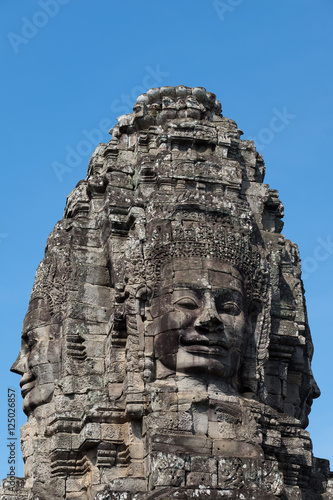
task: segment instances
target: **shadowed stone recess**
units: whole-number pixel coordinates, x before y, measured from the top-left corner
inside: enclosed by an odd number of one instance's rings
[[[314,458],[307,426],[312,402],[320,393],[311,370],[313,346],[308,325],[298,247],[281,234],[283,209],[276,190],[263,183],[266,166],[252,141],[243,140],[235,122],[221,115],[221,106],[215,95],[202,88],[157,87],[138,97],[132,113],[119,117],[110,141],[97,147],[90,161],[86,179],[79,182],[67,199],[64,216],[49,236],[43,261],[39,265],[23,327],[21,351],[11,370],[21,375],[23,406],[28,418],[20,433],[25,467],[25,488],[18,480],[17,495],[11,497],[3,481],[1,498],[107,500],[235,499],[256,500],[333,500],[331,475],[328,461]]]

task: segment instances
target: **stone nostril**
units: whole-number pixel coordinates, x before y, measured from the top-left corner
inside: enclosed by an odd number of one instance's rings
[[[209,330],[219,328],[221,328],[222,324],[223,324],[221,320],[213,310],[208,310],[210,311],[207,311],[196,320],[195,326],[201,328],[205,330]]]

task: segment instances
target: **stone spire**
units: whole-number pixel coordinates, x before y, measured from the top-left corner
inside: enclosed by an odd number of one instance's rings
[[[314,457],[307,427],[312,400],[320,395],[311,370],[313,347],[307,319],[298,248],[281,234],[283,210],[277,191],[263,183],[265,166],[252,141],[243,140],[235,122],[221,115],[221,106],[215,95],[202,88],[180,86],[155,88],[138,97],[132,113],[119,117],[110,141],[97,147],[90,161],[86,179],[81,181],[68,197],[64,216],[49,236],[44,258],[38,269],[22,333],[22,349],[11,370],[21,375],[23,406],[28,418],[21,433],[26,485],[31,499],[133,500],[164,499],[286,499],[329,500],[329,463]]]

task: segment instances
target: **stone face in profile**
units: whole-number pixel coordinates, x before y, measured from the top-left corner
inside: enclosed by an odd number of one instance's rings
[[[68,197],[64,216],[49,236],[44,260],[39,267],[23,327],[21,351],[11,370],[20,374],[24,409],[29,419],[20,432],[25,466],[26,489],[16,494],[30,499],[133,500],[230,498],[330,500],[329,462],[313,458],[307,424],[312,402],[320,393],[310,369],[313,349],[306,313],[297,245],[281,236],[283,208],[276,191],[263,184],[264,164],[252,141],[242,141],[237,124],[221,115],[221,106],[214,95],[201,88],[175,87],[152,89],[138,98],[132,113],[119,118],[109,143],[99,145],[90,161],[87,176]]]
[[[17,359],[10,370],[22,376],[20,383],[23,400],[23,408],[27,416],[37,407],[51,401],[53,397],[54,387],[54,381],[59,378],[60,347],[59,328],[52,325],[41,326],[40,319],[40,313],[43,309],[43,304],[41,300],[31,300],[27,317],[37,315],[37,319],[33,328],[23,331],[21,349]]]

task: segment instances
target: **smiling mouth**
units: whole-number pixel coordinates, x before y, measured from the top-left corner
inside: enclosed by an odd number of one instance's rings
[[[25,384],[21,389],[21,394],[24,399],[28,393],[34,388],[34,382],[30,382],[32,383]]]
[[[226,356],[229,350],[228,346],[224,342],[220,340],[214,339],[210,339],[206,337],[202,337],[201,335],[193,335],[186,337],[182,337],[180,340],[180,344],[183,349],[187,352],[195,354],[202,354],[213,355]]]
[[[227,350],[220,346],[216,345],[193,344],[192,344],[188,345],[181,345],[182,348],[187,352],[194,354],[202,354],[215,355],[226,356],[227,354]]]
[[[24,399],[28,393],[33,389],[35,385],[35,381],[36,377],[30,372],[28,373],[23,375],[23,376],[20,382],[21,390],[21,394]]]

